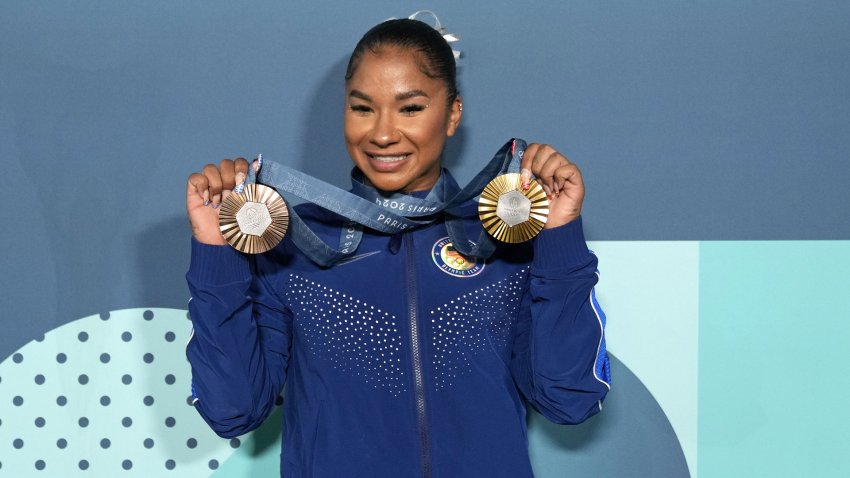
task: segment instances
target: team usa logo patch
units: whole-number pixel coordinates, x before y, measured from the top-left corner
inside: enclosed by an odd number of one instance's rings
[[[448,274],[457,277],[471,277],[477,275],[486,267],[484,261],[480,262],[473,258],[468,258],[462,255],[456,250],[448,237],[446,237],[437,241],[432,248],[432,259],[439,269]]]

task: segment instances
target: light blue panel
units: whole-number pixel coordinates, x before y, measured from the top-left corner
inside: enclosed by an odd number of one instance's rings
[[[699,471],[702,477],[838,477],[850,476],[850,459],[846,454],[850,436],[850,409],[847,405],[850,394],[850,353],[847,348],[850,341],[850,241],[824,242],[706,242],[701,244],[700,295]]]
[[[649,391],[658,403],[674,429],[688,462],[692,476],[696,477],[697,461],[697,360],[699,297],[699,242],[642,242],[594,241],[589,245],[599,258],[600,281],[596,288],[597,297],[608,317],[607,332],[608,350],[618,357]],[[620,393],[614,377],[614,394]]]

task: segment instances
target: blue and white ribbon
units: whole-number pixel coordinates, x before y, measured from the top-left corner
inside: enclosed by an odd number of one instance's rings
[[[353,254],[361,240],[363,227],[389,234],[397,234],[430,224],[444,216],[447,229],[455,248],[466,257],[488,258],[495,249],[495,241],[482,229],[476,241],[470,240],[463,224],[463,205],[480,194],[484,187],[497,175],[517,171],[527,143],[520,139],[512,139],[502,146],[486,166],[462,189],[447,174],[443,174],[424,199],[400,193],[385,194],[367,184],[361,171],[355,169],[352,175],[352,191],[348,192],[296,170],[272,161],[262,161],[262,156],[258,157],[258,173],[251,167],[245,183],[256,182],[275,188],[284,198],[295,197],[315,204],[350,220],[341,231],[338,247],[330,247],[305,225],[294,209],[290,207],[289,232],[295,245],[315,263],[327,267]],[[244,183],[235,187],[234,192],[242,192]]]

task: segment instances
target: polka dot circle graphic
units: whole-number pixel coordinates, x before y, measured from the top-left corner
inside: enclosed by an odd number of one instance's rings
[[[185,358],[185,345],[192,330],[184,309],[129,309],[101,313],[64,324],[27,344],[0,362],[0,476],[101,476],[144,477],[171,476],[176,472],[185,477],[211,477],[238,451],[240,442],[216,436],[187,401],[191,378],[189,365]]]

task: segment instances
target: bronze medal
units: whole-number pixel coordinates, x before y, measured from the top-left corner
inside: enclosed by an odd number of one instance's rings
[[[527,191],[522,189],[520,173],[508,173],[495,177],[482,191],[478,208],[479,216],[486,231],[497,240],[509,243],[516,243],[528,241],[537,235],[543,228],[547,220],[549,212],[549,203],[545,193],[542,188],[534,179],[530,179],[530,186]]]
[[[273,188],[258,184],[247,184],[241,193],[232,193],[222,202],[219,218],[219,223],[221,232],[226,241],[236,249],[244,253],[253,254],[263,253],[275,247],[283,238],[288,228],[289,218],[286,204],[278,193]]]

